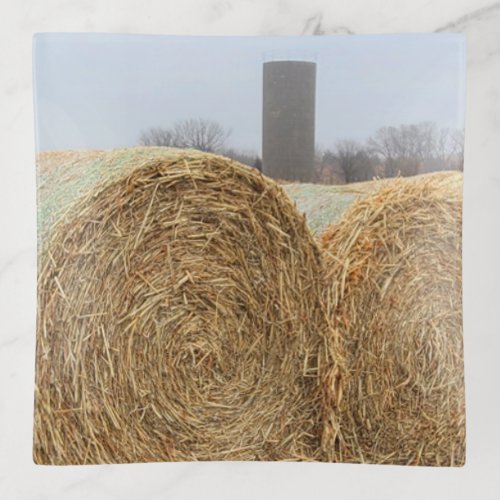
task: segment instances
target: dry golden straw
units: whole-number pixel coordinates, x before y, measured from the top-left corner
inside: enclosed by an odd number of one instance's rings
[[[354,203],[338,223],[331,226],[322,236],[327,272],[330,310],[346,347],[349,376],[340,416],[341,434],[339,444],[324,439],[323,446],[329,460],[353,462],[458,466],[465,462],[465,412],[464,397],[461,280],[461,235],[462,175],[458,173],[440,173],[410,180],[397,179],[385,182],[377,193]]]
[[[319,251],[304,222],[280,187],[253,170],[218,156],[170,151],[170,158],[152,160],[137,169],[97,185],[52,227],[40,263],[38,296],[35,434],[34,455],[36,463],[67,464],[177,460],[312,460],[320,457],[322,379],[331,381],[337,368],[328,341],[327,321],[321,303],[322,269]]]

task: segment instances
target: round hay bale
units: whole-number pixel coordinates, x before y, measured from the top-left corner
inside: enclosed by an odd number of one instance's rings
[[[333,365],[327,345],[327,322],[321,302],[322,271],[320,253],[304,222],[280,187],[254,170],[216,155],[177,152],[170,160],[154,160],[127,174],[99,184],[55,225],[41,260],[38,287],[36,394],[34,458],[37,463],[64,464],[194,460],[301,460],[317,458],[321,425],[321,390],[318,374]]]
[[[440,173],[423,178],[390,180],[382,183],[377,193],[354,203],[337,224],[332,225],[322,236],[328,287],[328,300],[347,353],[346,362],[349,375],[340,416],[341,444],[324,443],[329,459],[337,461],[429,465],[462,465],[465,460],[465,421],[461,281],[461,237],[462,175],[458,173]]]

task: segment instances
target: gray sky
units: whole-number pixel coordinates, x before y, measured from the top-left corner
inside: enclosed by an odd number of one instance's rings
[[[227,146],[261,152],[262,68],[265,52],[276,51],[292,58],[305,51],[314,54],[317,62],[316,121],[316,143],[323,147],[332,147],[336,140],[346,138],[364,140],[381,126],[434,121],[439,127],[462,128],[464,124],[465,40],[463,36],[450,34],[428,35],[389,35],[290,37],[197,37],[93,34],[39,34],[34,37],[34,65],[37,141],[39,150],[64,149],[99,149],[137,145],[141,131],[152,126],[169,126],[178,120],[193,117],[209,118],[232,130]]]

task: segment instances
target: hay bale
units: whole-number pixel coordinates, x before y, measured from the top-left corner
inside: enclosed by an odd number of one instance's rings
[[[327,322],[321,304],[322,269],[319,251],[301,217],[278,185],[249,168],[215,155],[170,151],[170,159],[152,160],[133,170],[100,183],[74,205],[54,227],[41,260],[38,287],[36,394],[34,458],[37,463],[64,464],[193,460],[301,460],[318,458],[321,416],[319,373],[329,373],[334,365],[326,339]]]
[[[323,443],[330,461],[431,465],[462,465],[465,460],[465,422],[461,282],[461,235],[462,175],[458,173],[440,173],[420,178],[385,181],[377,193],[357,202],[348,209],[340,221],[329,228],[322,236],[328,279],[328,302],[347,351],[347,368],[349,376],[340,417],[341,435],[340,444]]]
[[[79,150],[45,151],[38,154],[36,158],[37,164],[37,219],[39,243],[43,246],[48,241],[51,227],[58,221],[73,204],[75,200],[91,194],[95,188],[105,182],[109,183],[113,178],[118,179],[155,159],[159,160],[170,161],[179,153],[174,148],[156,147],[133,147],[107,150]]]

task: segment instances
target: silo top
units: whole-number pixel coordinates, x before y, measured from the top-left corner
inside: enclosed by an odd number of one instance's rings
[[[272,61],[268,61],[264,62],[264,67],[272,66],[301,67],[305,67],[309,68],[316,67],[316,62],[299,60],[274,60]]]

